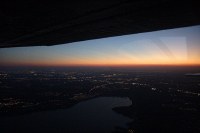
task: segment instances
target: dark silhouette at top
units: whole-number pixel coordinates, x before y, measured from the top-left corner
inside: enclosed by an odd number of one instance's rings
[[[137,0],[103,0],[99,1],[89,0],[57,1],[56,2],[48,1],[40,1],[30,0],[22,2],[16,1],[8,1],[4,0],[0,2],[0,48],[7,47],[32,46],[41,45],[54,45],[85,40],[129,34],[152,31],[189,26],[200,24],[200,10],[198,5],[194,0],[177,2],[173,0],[157,0],[153,1]]]

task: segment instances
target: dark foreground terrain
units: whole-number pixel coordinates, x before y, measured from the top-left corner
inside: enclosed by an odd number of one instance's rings
[[[81,68],[35,68],[1,69],[0,74],[0,118],[2,118],[47,110],[66,108],[70,107],[82,101],[98,97],[108,96],[121,97],[128,97],[132,101],[132,105],[125,107],[114,107],[113,110],[118,113],[132,119],[127,128],[117,128],[115,132],[144,133],[150,132],[157,133],[169,133],[173,132],[180,133],[196,133],[200,132],[200,78],[198,72],[200,72],[200,67],[158,67],[150,68],[144,67],[142,68],[95,68],[91,69]]]

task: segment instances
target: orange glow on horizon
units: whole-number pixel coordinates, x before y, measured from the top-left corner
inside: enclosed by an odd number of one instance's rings
[[[200,66],[200,59],[198,58],[191,58],[193,59],[188,58],[187,60],[185,59],[180,59],[179,57],[179,60],[168,58],[166,56],[154,55],[150,57],[139,57],[137,58],[133,56],[125,54],[121,54],[121,55],[112,56],[108,57],[101,57],[95,58],[97,57],[83,58],[64,58],[48,60],[34,60],[18,61],[20,60],[9,62],[4,61],[6,62],[1,63],[1,66],[47,66],[59,67],[69,66]]]
[[[103,64],[97,63],[82,63],[84,62],[80,63],[81,62],[77,63],[70,64],[66,63],[59,63],[61,62],[51,63],[33,62],[31,63],[11,63],[2,65],[4,66],[31,66],[35,67],[33,66],[40,67],[38,66],[45,67],[88,67],[86,66],[91,67],[113,67],[111,66],[116,67],[126,67],[143,66],[199,66],[200,68],[200,63],[179,63],[169,64],[165,63],[167,64],[161,63],[151,63],[147,64],[149,63],[134,64],[130,64],[126,63],[128,64],[112,63],[101,63]]]

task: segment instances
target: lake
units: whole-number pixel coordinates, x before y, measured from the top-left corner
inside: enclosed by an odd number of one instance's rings
[[[129,98],[111,97],[99,97],[97,98],[81,102],[69,108],[65,109],[60,109],[48,111],[37,112],[23,115],[6,117],[0,118],[0,133],[13,133],[17,132],[22,133],[51,133],[55,132],[57,133],[62,132],[69,133],[73,132],[74,133],[87,132],[85,133],[94,132],[108,133],[114,131],[116,127],[127,128],[127,123],[131,122],[131,119],[120,114],[119,114],[111,109],[115,107],[128,106],[132,104],[132,102]]]

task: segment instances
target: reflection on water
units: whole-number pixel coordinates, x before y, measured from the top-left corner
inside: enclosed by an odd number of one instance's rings
[[[1,118],[0,121],[1,125],[0,126],[0,132],[5,133],[10,132],[8,133],[18,132],[22,133],[33,132],[70,132],[106,132],[110,132],[114,131],[114,129],[118,127],[123,128],[127,128],[126,124],[132,121],[131,119],[117,113],[112,110],[112,108],[117,107],[124,106],[128,106],[132,104],[131,100],[129,98],[107,97],[101,97],[90,100],[82,102],[68,109],[63,109],[52,111],[47,111],[28,114],[20,116],[10,117]]]

